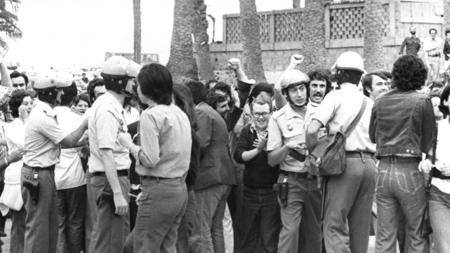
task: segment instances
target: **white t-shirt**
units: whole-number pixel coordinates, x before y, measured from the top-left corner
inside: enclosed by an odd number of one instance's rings
[[[85,174],[83,170],[81,160],[77,148],[72,148],[68,149],[61,149],[60,161],[55,167],[55,177],[56,189],[59,190],[73,188],[86,184],[85,178]],[[82,122],[83,116],[79,115],[74,112],[68,107],[63,106],[59,106],[54,108],[58,120],[58,124],[62,130],[65,136],[71,133],[76,129],[77,129]]]
[[[438,168],[441,166],[450,166],[450,141],[449,143],[450,137],[450,123],[448,119],[444,119],[438,122],[438,131],[436,151],[436,160],[437,160],[436,164]],[[436,178],[432,178],[431,184],[438,188],[441,191],[445,193],[450,194],[450,180]]]

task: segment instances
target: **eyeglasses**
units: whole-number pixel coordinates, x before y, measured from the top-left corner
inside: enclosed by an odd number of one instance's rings
[[[18,84],[13,84],[11,85],[15,88],[20,87],[24,87],[25,85],[25,83],[16,83]]]
[[[265,117],[269,115],[271,113],[267,112],[265,112],[261,113],[257,112],[252,114],[254,115],[252,116],[257,117]]]

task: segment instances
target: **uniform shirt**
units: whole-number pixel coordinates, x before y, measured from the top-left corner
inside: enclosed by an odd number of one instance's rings
[[[127,132],[127,126],[124,117],[124,110],[122,106],[114,96],[108,92],[107,92],[96,100],[88,114],[88,130],[90,150],[89,167],[89,172],[104,172],[105,170],[102,158],[100,154],[100,149],[108,149],[112,150],[115,164],[117,170],[126,170],[130,168],[131,162],[128,149],[122,146],[118,141],[118,134],[121,132]]]
[[[406,47],[406,54],[409,55],[417,56],[417,54],[421,46],[420,42],[421,43],[419,38],[415,37],[409,37],[405,38],[402,44],[400,49],[400,53],[403,53],[404,48]]]
[[[85,178],[85,174],[83,170],[81,160],[77,148],[68,148],[66,149],[61,149],[60,161],[55,167],[55,181],[57,190],[73,188],[86,184]],[[71,133],[78,128],[84,117],[73,112],[69,107],[63,106],[59,106],[54,108],[54,110],[57,116],[59,125],[63,131],[65,136],[69,135]]]
[[[450,166],[450,157],[448,153],[450,149],[450,144],[448,140],[450,139],[450,123],[448,119],[444,119],[438,122],[437,140],[436,155],[437,164],[441,165]],[[437,187],[441,191],[445,193],[450,194],[450,179],[442,179],[433,177],[431,183],[433,185]]]
[[[192,142],[191,135],[191,128],[189,120],[186,114],[174,104],[168,105],[157,105],[151,108],[147,108],[142,114],[140,124],[140,137],[142,150],[151,163],[150,167],[137,166],[136,170],[138,174],[158,177],[173,178],[180,177],[186,174],[189,168]]]
[[[291,141],[300,141],[301,143],[305,143],[305,116],[296,112],[291,108],[290,104],[287,104],[278,111],[274,112],[268,123],[268,132],[267,151],[269,152],[277,149],[281,147],[285,144]],[[280,169],[284,171],[295,172],[305,172],[308,170],[304,167],[304,163],[298,160],[288,154],[284,160],[280,164]]]
[[[33,167],[48,167],[54,165],[59,162],[60,147],[59,146],[60,142],[64,139],[64,134],[57,121],[57,117],[54,111],[49,104],[36,100],[36,103],[30,114],[25,126],[25,136],[23,160],[26,165]]]
[[[357,86],[349,83],[341,84],[341,89],[332,91],[327,95],[319,106],[318,110],[312,118],[318,120],[325,126],[329,127],[330,134],[335,134],[338,130],[345,131],[357,115],[360,109],[365,96],[359,90]],[[370,118],[373,105],[373,101],[366,98],[367,101],[367,105],[361,119],[352,132],[346,139],[345,151],[357,151],[376,152],[376,145],[370,141],[369,134],[369,130]]]

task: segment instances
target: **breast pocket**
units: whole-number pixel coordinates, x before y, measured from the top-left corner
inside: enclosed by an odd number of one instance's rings
[[[305,121],[303,119],[299,118],[292,118],[287,120],[281,119],[279,121],[279,125],[284,139],[290,140],[295,139],[301,140],[305,141],[305,124],[304,126]]]

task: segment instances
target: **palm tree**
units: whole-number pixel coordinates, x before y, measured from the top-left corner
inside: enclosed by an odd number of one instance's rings
[[[365,0],[364,13],[364,49],[365,69],[369,72],[377,71],[384,68],[384,57],[382,21],[383,21],[383,9],[381,1],[377,0]]]
[[[207,7],[203,0],[195,0],[195,13],[193,25],[193,30],[195,42],[194,44],[197,57],[197,61],[200,79],[208,81],[214,78],[213,68],[211,64],[209,50],[209,37],[207,32],[208,24],[206,10]]]
[[[248,77],[254,79],[258,81],[265,81],[264,69],[263,68],[261,53],[260,36],[260,24],[256,8],[255,0],[239,0],[240,6],[241,31],[242,45],[243,49],[242,58],[243,67]]]
[[[193,55],[192,28],[193,17],[195,13],[193,0],[175,0],[173,29],[172,33],[170,55],[167,66],[176,80],[185,79],[189,79],[198,80],[197,66]]]
[[[18,17],[14,13],[9,11],[6,7],[7,1],[5,0],[0,0],[0,31],[6,33],[7,36],[14,38],[19,38],[23,35],[21,30],[17,25]],[[16,11],[20,2],[19,0],[10,0],[7,2],[11,5],[10,6],[13,11]],[[0,47],[7,48],[7,44],[4,39],[0,37]]]
[[[133,0],[133,5],[134,25],[134,59],[137,63],[141,63],[141,1],[139,0]]]
[[[450,28],[450,1],[448,0],[443,0],[444,12],[444,30]]]

